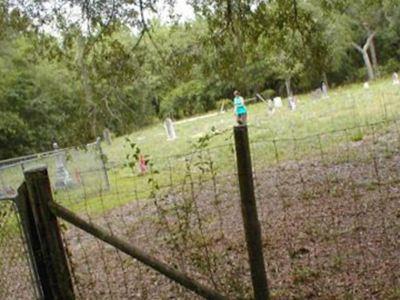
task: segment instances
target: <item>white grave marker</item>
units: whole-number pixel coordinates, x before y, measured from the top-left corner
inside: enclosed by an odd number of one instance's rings
[[[392,76],[393,84],[394,85],[400,85],[400,82],[398,74],[395,72],[394,72]]]
[[[69,173],[65,166],[65,152],[64,150],[60,150],[58,144],[54,141],[53,146],[53,147],[56,151],[55,161],[56,167],[56,182],[55,184],[56,188],[64,188],[69,186],[73,184],[73,182]]]
[[[323,98],[329,98],[328,92],[328,88],[325,82],[323,81],[321,85],[321,89],[323,96]]]
[[[107,128],[106,127],[103,131],[103,138],[105,142],[109,145],[111,145],[112,141],[111,137],[111,133],[109,129]]]
[[[167,136],[167,140],[173,140],[177,138],[176,135],[174,127],[173,122],[170,118],[167,118],[164,123],[164,126],[166,130]]]
[[[296,101],[295,97],[289,97],[288,102],[289,100],[289,106],[290,110],[294,111],[295,109],[296,111]]]
[[[277,97],[273,98],[274,107],[277,108],[281,108],[282,106],[282,101],[281,97]]]

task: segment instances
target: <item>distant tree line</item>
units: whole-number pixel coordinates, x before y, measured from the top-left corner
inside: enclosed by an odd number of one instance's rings
[[[107,127],[118,136],[155,122],[168,116],[176,119],[215,109],[221,99],[232,97],[232,91],[239,88],[246,97],[259,92],[284,96],[316,89],[324,79],[331,86],[350,82],[371,80],[400,69],[400,2],[393,0],[325,0],[277,0],[267,1],[245,0],[191,0],[197,19],[182,23],[173,17],[166,25],[149,17],[155,2],[148,0],[121,0],[91,1],[57,0],[50,9],[47,1],[25,0],[0,2],[0,159],[50,149],[55,138],[61,146],[81,144],[93,140]],[[72,8],[79,13],[79,17],[72,18],[67,10]]]

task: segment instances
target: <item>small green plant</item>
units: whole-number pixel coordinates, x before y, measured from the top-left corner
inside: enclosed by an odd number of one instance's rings
[[[153,164],[148,155],[142,155],[142,151],[141,150],[137,144],[127,137],[125,139],[125,145],[128,149],[128,153],[126,155],[126,160],[125,165],[130,168],[134,176],[137,172],[136,170],[141,158],[144,159],[144,162],[147,167],[151,170],[153,169],[151,168]]]
[[[364,137],[363,133],[360,131],[357,132],[351,136],[351,141],[354,142],[362,141]]]
[[[127,147],[129,152],[126,155],[126,161],[125,165],[131,169],[133,174],[135,174],[135,168],[137,164],[139,157],[140,153],[141,153],[140,149],[137,144],[130,139],[131,138],[126,137],[125,140],[125,147]]]

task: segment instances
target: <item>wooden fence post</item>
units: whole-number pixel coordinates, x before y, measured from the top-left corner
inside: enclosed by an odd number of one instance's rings
[[[44,299],[46,300],[55,299],[66,300],[75,299],[71,277],[67,261],[66,253],[62,242],[59,224],[56,217],[49,208],[49,204],[53,201],[51,189],[47,169],[43,167],[24,172],[25,180],[28,193],[27,201],[24,207],[26,215],[30,216],[30,221],[24,225],[29,226],[28,231],[30,234],[30,242],[35,243],[29,247],[33,250],[33,258],[35,261],[35,267],[37,271]]]
[[[31,206],[29,201],[28,194],[25,181],[24,181],[18,190],[18,195],[15,200],[17,207],[22,229],[24,234],[33,274],[35,282],[35,290],[37,290],[39,299],[48,299],[52,295],[48,292],[50,291],[49,282],[45,281],[46,275],[46,271],[44,263],[42,254],[40,250],[40,246],[38,234],[36,229]]]
[[[251,157],[249,143],[247,126],[243,125],[234,127],[234,133],[237,162],[237,166],[239,183],[241,200],[241,208],[249,259],[254,296],[255,300],[262,300],[269,299],[269,293],[263,255],[260,224],[258,218],[254,190]]]

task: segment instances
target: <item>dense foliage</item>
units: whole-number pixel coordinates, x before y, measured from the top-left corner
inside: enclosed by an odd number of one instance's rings
[[[61,146],[74,145],[91,141],[107,127],[118,136],[166,117],[180,118],[214,109],[220,99],[231,97],[233,89],[239,89],[247,96],[264,91],[284,96],[318,88],[321,80],[328,80],[330,85],[371,79],[400,69],[400,2],[392,0],[333,1],[279,0],[261,2],[250,0],[194,0],[190,2],[196,13],[196,19],[189,22],[172,21],[167,23],[146,19],[146,11],[153,9],[155,1],[99,1],[97,6],[93,1],[58,0],[59,7],[48,10],[43,8],[47,1],[2,1],[0,7],[0,159],[50,149],[54,138]],[[80,18],[68,18],[65,7],[79,8]]]

